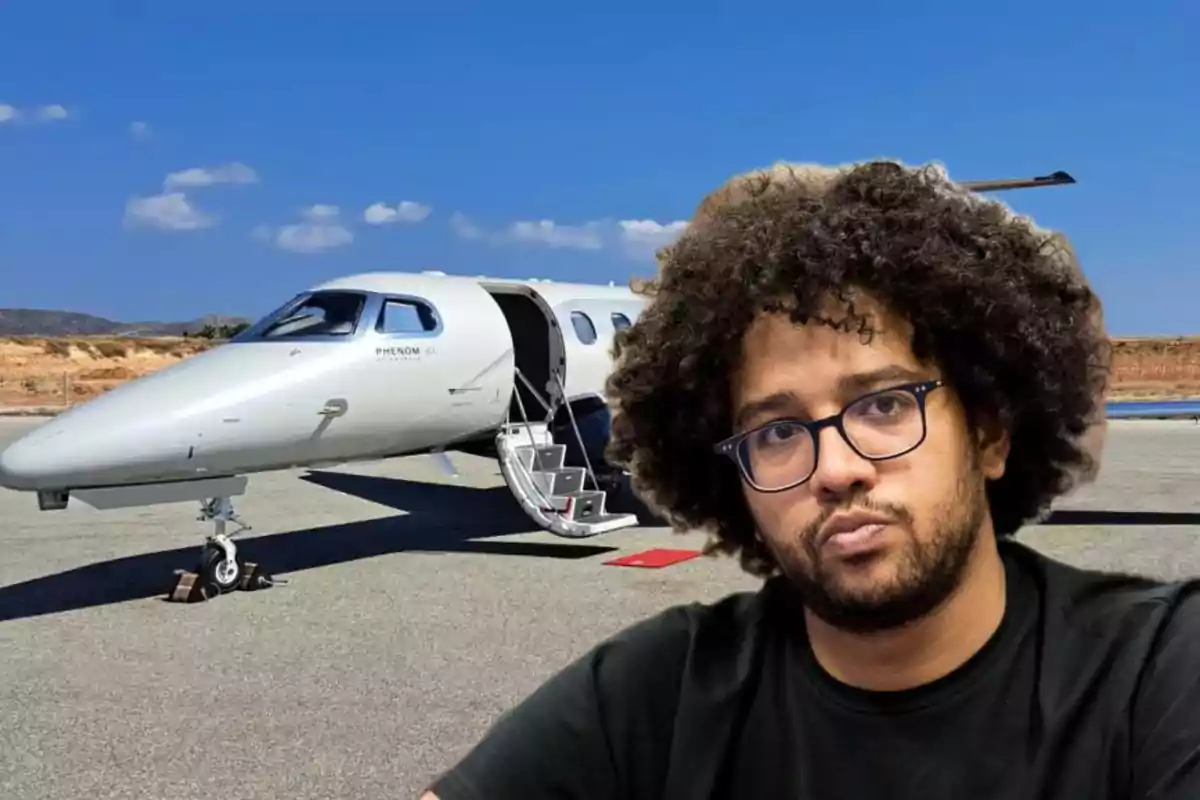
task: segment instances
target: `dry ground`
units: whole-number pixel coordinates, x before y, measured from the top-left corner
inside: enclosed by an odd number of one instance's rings
[[[125,381],[154,372],[214,346],[211,340],[168,337],[126,338],[102,337],[0,337],[0,409],[31,409],[39,407],[61,407],[90,399]]]
[[[59,408],[89,399],[129,379],[147,375],[215,345],[209,340],[176,338],[52,337],[0,337],[0,409],[38,410]],[[1115,376],[1112,399],[1173,399],[1200,398],[1200,337],[1115,340]]]

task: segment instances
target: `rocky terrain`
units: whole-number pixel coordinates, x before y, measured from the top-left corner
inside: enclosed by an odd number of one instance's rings
[[[181,336],[189,332],[194,333],[208,327],[243,323],[248,321],[241,318],[211,315],[184,322],[121,322],[85,313],[57,310],[14,308],[0,308],[0,336],[117,336],[121,337],[142,336]]]
[[[1164,338],[1136,338],[1114,339],[1113,381],[1110,400],[1160,400],[1200,398],[1200,336]]]
[[[250,322],[246,319],[211,315],[184,322],[122,322],[80,312],[40,309],[0,308],[0,413],[39,413],[58,410],[94,397],[123,382],[154,372],[212,347]]]
[[[215,346],[218,342],[210,339],[173,337],[141,337],[69,336],[53,337],[18,336],[0,338],[0,409],[8,412],[59,409],[94,397],[125,381],[151,373]]]
[[[149,337],[79,336],[0,336],[0,409],[8,413],[51,412],[96,396],[125,381],[146,375],[222,343],[218,340],[166,336]],[[1200,337],[1177,338],[1114,339],[1114,381],[1110,399],[1200,399]]]

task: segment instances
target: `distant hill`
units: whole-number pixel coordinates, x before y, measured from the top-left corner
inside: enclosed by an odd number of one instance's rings
[[[121,322],[83,313],[54,310],[26,309],[0,309],[0,336],[180,336],[185,333],[196,333],[208,326],[212,327],[247,324],[253,321],[244,318],[210,315],[184,322]]]

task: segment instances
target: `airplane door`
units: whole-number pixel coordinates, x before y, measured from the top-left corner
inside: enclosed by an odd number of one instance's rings
[[[484,291],[469,284],[455,284],[455,292],[433,298],[398,295],[382,295],[370,329],[360,344],[361,352],[343,386],[330,386],[314,443],[315,457],[332,460],[357,457],[363,452],[391,455],[434,447],[501,423],[512,386],[511,339],[502,314]]]

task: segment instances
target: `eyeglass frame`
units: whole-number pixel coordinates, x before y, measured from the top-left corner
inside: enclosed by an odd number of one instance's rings
[[[874,462],[887,461],[907,455],[921,446],[927,438],[928,428],[926,405],[928,395],[934,390],[947,386],[944,379],[932,379],[886,387],[862,394],[849,402],[838,412],[820,419],[810,421],[793,418],[780,418],[729,437],[715,444],[713,449],[716,454],[725,456],[733,461],[743,479],[752,488],[759,493],[772,494],[790,490],[811,480],[819,465],[820,451],[820,432],[827,427],[834,427],[847,445],[863,459]],[[916,398],[921,417],[922,431],[920,438],[912,445],[896,453],[883,456],[870,456],[863,453],[851,440],[844,427],[844,416],[850,408],[868,398],[897,391],[907,391]],[[739,450],[743,442],[751,436],[781,423],[788,423],[798,425],[806,430],[812,438],[814,446],[812,470],[805,477],[793,483],[777,488],[760,488],[751,476],[747,467],[739,456]]]

